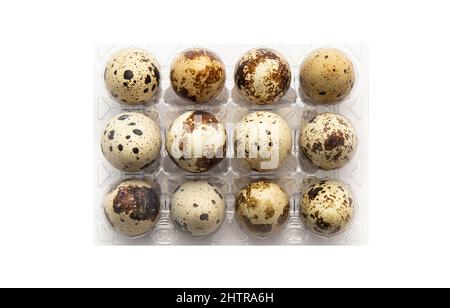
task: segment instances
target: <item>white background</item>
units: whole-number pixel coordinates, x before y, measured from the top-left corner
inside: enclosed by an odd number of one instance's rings
[[[445,1],[318,1],[194,1],[113,1],[109,0],[86,4],[57,1],[3,1],[0,8],[0,208],[0,286],[102,286],[243,287],[389,286],[450,286],[450,216],[449,161],[450,49],[448,8]],[[93,47],[96,42],[147,43],[237,43],[325,43],[361,41],[370,43],[370,220],[369,245],[361,247],[97,247],[92,242],[92,178],[93,174],[92,91]]]

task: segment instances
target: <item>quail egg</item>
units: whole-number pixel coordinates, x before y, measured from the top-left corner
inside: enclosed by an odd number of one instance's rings
[[[186,171],[196,173],[207,171],[219,164],[224,158],[226,154],[227,137],[225,128],[216,116],[208,112],[202,111],[189,111],[180,115],[171,125],[166,134],[166,148],[169,156],[177,166]]]
[[[260,179],[251,182],[240,191],[236,198],[235,205],[235,217],[242,229],[253,235],[260,236],[268,236],[279,232],[288,220],[290,207],[288,195],[280,186],[272,181],[265,179]]]
[[[159,126],[149,117],[141,113],[133,112],[123,112],[113,117],[106,126],[101,135],[101,150],[104,156],[112,166],[122,171],[133,172],[137,172],[145,169],[151,165],[159,155],[161,142]]]
[[[107,194],[103,202],[103,207],[106,219],[112,228],[119,233],[130,237],[142,235],[152,230],[159,218],[160,214],[160,206],[159,191],[154,185],[142,180],[136,179],[132,179],[123,181],[114,187]]]
[[[354,199],[352,193],[346,185],[336,180],[323,180],[308,187],[303,194],[300,206],[300,217],[308,229],[313,232],[322,235],[332,235],[344,230],[348,227],[352,220],[354,213]]]
[[[341,115],[332,113],[323,113],[316,116],[303,126],[300,137],[300,148],[305,156],[316,166],[323,169],[333,169],[341,167],[347,163],[353,156],[356,150],[358,141],[355,129],[350,121]]]
[[[289,89],[291,80],[291,73],[289,65],[286,59],[277,51],[265,48],[260,48],[256,49],[252,49],[242,56],[235,67],[234,78],[238,91],[248,102],[255,104],[271,104],[275,103],[281,99]]]
[[[234,145],[237,158],[244,158],[249,167],[253,170],[258,171],[266,171],[275,170],[285,163],[291,153],[292,141],[291,131],[285,120],[278,115],[267,111],[258,111],[247,115],[236,126],[234,139],[235,141]]]
[[[223,89],[225,82],[225,69],[224,64],[220,58],[213,52],[209,50],[201,48],[187,49],[175,57],[171,65],[170,74],[171,85],[176,94],[180,97],[196,103],[204,103],[209,101],[216,97]]]
[[[140,104],[148,102],[157,92],[160,81],[160,65],[152,54],[143,49],[135,48],[125,48],[113,54],[108,61],[104,73],[104,78],[107,90],[114,99],[120,102],[128,104]]]
[[[350,94],[355,82],[355,69],[349,57],[343,51],[333,48],[324,48],[313,51],[302,63],[300,69],[300,91],[308,97],[313,103],[320,104],[334,104],[344,99]]]
[[[196,236],[200,236],[209,234],[217,230],[224,218],[225,212],[225,203],[223,194],[217,186],[210,182],[201,180],[192,180],[185,182],[176,188],[171,198],[171,218],[178,229],[185,233]]]

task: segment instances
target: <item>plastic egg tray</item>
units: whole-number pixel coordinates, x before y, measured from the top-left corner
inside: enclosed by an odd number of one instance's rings
[[[159,93],[147,104],[134,106],[121,104],[111,99],[106,90],[103,77],[105,65],[112,53],[130,45],[98,44],[94,49],[94,98],[93,109],[94,133],[94,243],[98,245],[359,245],[367,243],[368,231],[368,47],[364,44],[355,43],[351,44],[327,44],[319,45],[307,44],[291,45],[275,44],[260,46],[238,44],[216,45],[201,45],[219,54],[226,66],[226,82],[223,91],[211,102],[204,104],[191,104],[177,97],[171,88],[169,78],[171,61],[179,53],[188,48],[197,47],[192,45],[140,45],[135,47],[143,48],[154,54],[161,66],[161,80]],[[165,147],[165,133],[174,119],[187,110],[205,110],[216,115],[227,126],[227,157],[216,167],[204,173],[195,174],[184,171],[176,166],[168,156]],[[148,169],[139,173],[126,173],[113,168],[102,155],[100,147],[100,136],[111,117],[123,111],[137,111],[147,114],[160,125],[162,145],[160,158]],[[267,110],[282,116],[291,128],[293,139],[292,153],[287,162],[275,172],[253,172],[239,160],[234,158],[233,126],[247,114],[258,110]],[[147,234],[132,239],[113,232],[103,216],[102,199],[113,185],[127,178],[141,178],[157,182],[161,190],[161,216],[154,229]],[[328,46],[341,49],[352,59],[356,72],[356,83],[350,95],[339,104],[328,106],[313,106],[304,102],[299,92],[299,67],[303,59],[315,49]],[[327,111],[342,114],[352,122],[357,131],[359,142],[354,158],[342,168],[330,171],[317,169],[303,157],[298,144],[300,129],[303,123],[318,113]],[[291,67],[292,79],[290,89],[278,103],[271,105],[251,105],[241,98],[235,89],[233,74],[235,65],[242,54],[255,47],[265,47],[275,49],[285,56]],[[261,238],[246,234],[234,220],[234,203],[237,192],[251,179],[268,178],[280,184],[290,196],[290,216],[283,230],[274,236]],[[308,231],[299,218],[299,204],[304,187],[319,179],[337,179],[349,185],[356,200],[356,213],[349,228],[343,232],[331,237],[320,236]],[[181,233],[170,220],[170,197],[175,188],[187,179],[206,179],[216,184],[224,193],[227,207],[225,218],[215,233],[201,237],[195,237]]]

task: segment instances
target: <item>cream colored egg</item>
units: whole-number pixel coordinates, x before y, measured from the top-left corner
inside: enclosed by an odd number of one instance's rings
[[[104,212],[106,219],[111,227],[120,234],[132,237],[142,235],[152,230],[159,218],[160,214],[160,201],[159,190],[151,184],[145,181],[136,179],[132,179],[123,181],[111,189],[104,198],[103,205]]]
[[[171,65],[170,73],[171,87],[179,97],[198,103],[205,103],[215,98],[223,89],[225,82],[225,66],[221,59],[213,52],[209,50],[201,48],[195,48],[186,50],[176,56]]]
[[[313,232],[322,235],[332,235],[343,231],[348,227],[352,220],[355,210],[355,204],[353,195],[347,185],[335,180],[323,180],[308,187],[303,194],[300,207],[300,217],[308,229]]]
[[[161,144],[160,132],[158,124],[146,115],[136,112],[123,112],[113,117],[106,126],[101,135],[101,149],[104,156],[112,166],[122,171],[133,172],[142,171],[151,165],[159,156]]]
[[[324,48],[313,51],[302,63],[300,67],[300,91],[314,103],[319,104],[335,104],[346,98],[350,94],[355,82],[355,69],[350,59],[345,53],[338,49],[332,48]]]
[[[174,161],[174,163],[182,169],[187,171],[196,173],[208,171],[219,164],[223,160],[226,155],[227,137],[225,128],[217,117],[208,112],[202,111],[188,111],[179,116],[171,125],[166,134],[166,148],[170,158]]]
[[[177,228],[183,232],[190,235],[199,236],[210,234],[217,230],[224,218],[226,205],[223,194],[217,186],[212,183],[206,181],[196,180],[185,182],[176,188],[171,198],[171,218]]]
[[[300,148],[304,155],[316,166],[323,169],[333,169],[341,167],[351,160],[356,150],[358,142],[356,132],[351,122],[342,115],[331,113],[323,113],[316,116],[302,127],[300,139]]]
[[[251,182],[239,192],[236,198],[235,205],[235,217],[241,228],[250,234],[262,237],[272,235],[280,231],[288,220],[290,207],[288,194],[277,184],[267,179],[260,179]]]
[[[274,50],[265,48],[257,48],[249,51],[241,57],[236,65],[234,75],[235,84],[241,96],[245,98],[248,102],[255,104],[271,104],[275,103],[281,99],[289,89],[291,80],[291,73],[289,65],[287,61],[281,54]]]
[[[234,141],[235,153],[237,158],[244,159],[247,164],[252,170],[259,171],[269,171],[277,169],[285,163],[291,154],[292,142],[291,130],[285,120],[275,113],[264,111],[257,111],[246,116],[238,123],[235,130]]]
[[[155,57],[150,53],[145,50],[137,48],[126,48],[118,51],[110,57],[106,65],[104,73],[104,78],[106,87],[111,97],[120,102],[132,105],[146,103],[157,93],[160,82],[160,66]]]

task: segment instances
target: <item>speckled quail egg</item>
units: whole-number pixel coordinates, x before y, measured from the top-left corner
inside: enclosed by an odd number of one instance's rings
[[[309,186],[303,194],[300,206],[300,217],[308,229],[315,233],[322,235],[332,235],[344,230],[348,227],[352,220],[354,213],[354,199],[352,193],[346,185],[336,180],[324,180]]]
[[[135,112],[123,112],[113,117],[106,126],[101,135],[101,149],[104,156],[112,166],[120,170],[130,172],[137,172],[145,169],[151,165],[159,155],[161,143],[159,125],[149,117],[143,114]]]
[[[292,141],[291,131],[285,120],[278,115],[267,111],[258,111],[247,115],[236,125],[234,140],[234,145],[237,158],[244,158],[249,167],[253,170],[258,171],[266,171],[275,170],[285,163],[291,153]]]
[[[224,218],[225,212],[225,203],[223,194],[217,186],[211,182],[200,180],[192,180],[185,182],[176,188],[171,198],[171,218],[178,229],[185,233],[196,236],[200,236],[209,234],[217,230]]]
[[[251,182],[240,191],[236,198],[235,205],[235,217],[242,229],[253,235],[260,236],[267,236],[272,235],[280,231],[288,219],[290,207],[288,195],[280,186],[272,181],[265,179],[260,179]]]
[[[248,101],[255,104],[271,104],[275,103],[281,99],[289,89],[291,80],[291,73],[289,65],[286,59],[279,52],[265,48],[259,48],[257,49],[252,49],[242,56],[236,65],[234,75],[234,79],[239,93]]]
[[[104,78],[107,90],[114,99],[120,102],[128,104],[140,104],[148,102],[157,92],[160,81],[160,66],[155,57],[150,53],[145,50],[137,48],[126,48],[118,51],[111,56],[108,61],[104,73]]]
[[[316,116],[303,126],[300,137],[300,148],[305,156],[316,166],[323,169],[333,169],[341,167],[347,163],[353,156],[356,150],[358,141],[355,129],[350,121],[341,115],[332,113],[323,113]]]
[[[333,48],[324,48],[313,51],[302,63],[300,69],[300,91],[308,97],[313,103],[320,104],[334,104],[346,98],[353,88],[355,80],[355,69],[349,57],[343,51]]]
[[[119,233],[130,237],[142,235],[152,230],[159,218],[160,212],[160,204],[159,191],[156,186],[145,181],[137,179],[131,179],[123,181],[111,189],[104,198],[103,207],[106,219],[112,228]]]
[[[226,154],[227,137],[225,128],[216,116],[208,112],[202,111],[188,111],[177,117],[166,133],[166,148],[169,156],[176,165],[189,172],[199,173],[207,171],[219,164],[224,158]]]
[[[209,50],[201,48],[187,49],[175,57],[171,65],[170,74],[170,79],[172,88],[179,97],[198,103],[204,103],[209,101],[216,97],[223,89],[225,82],[225,69],[224,64],[217,54]]]

